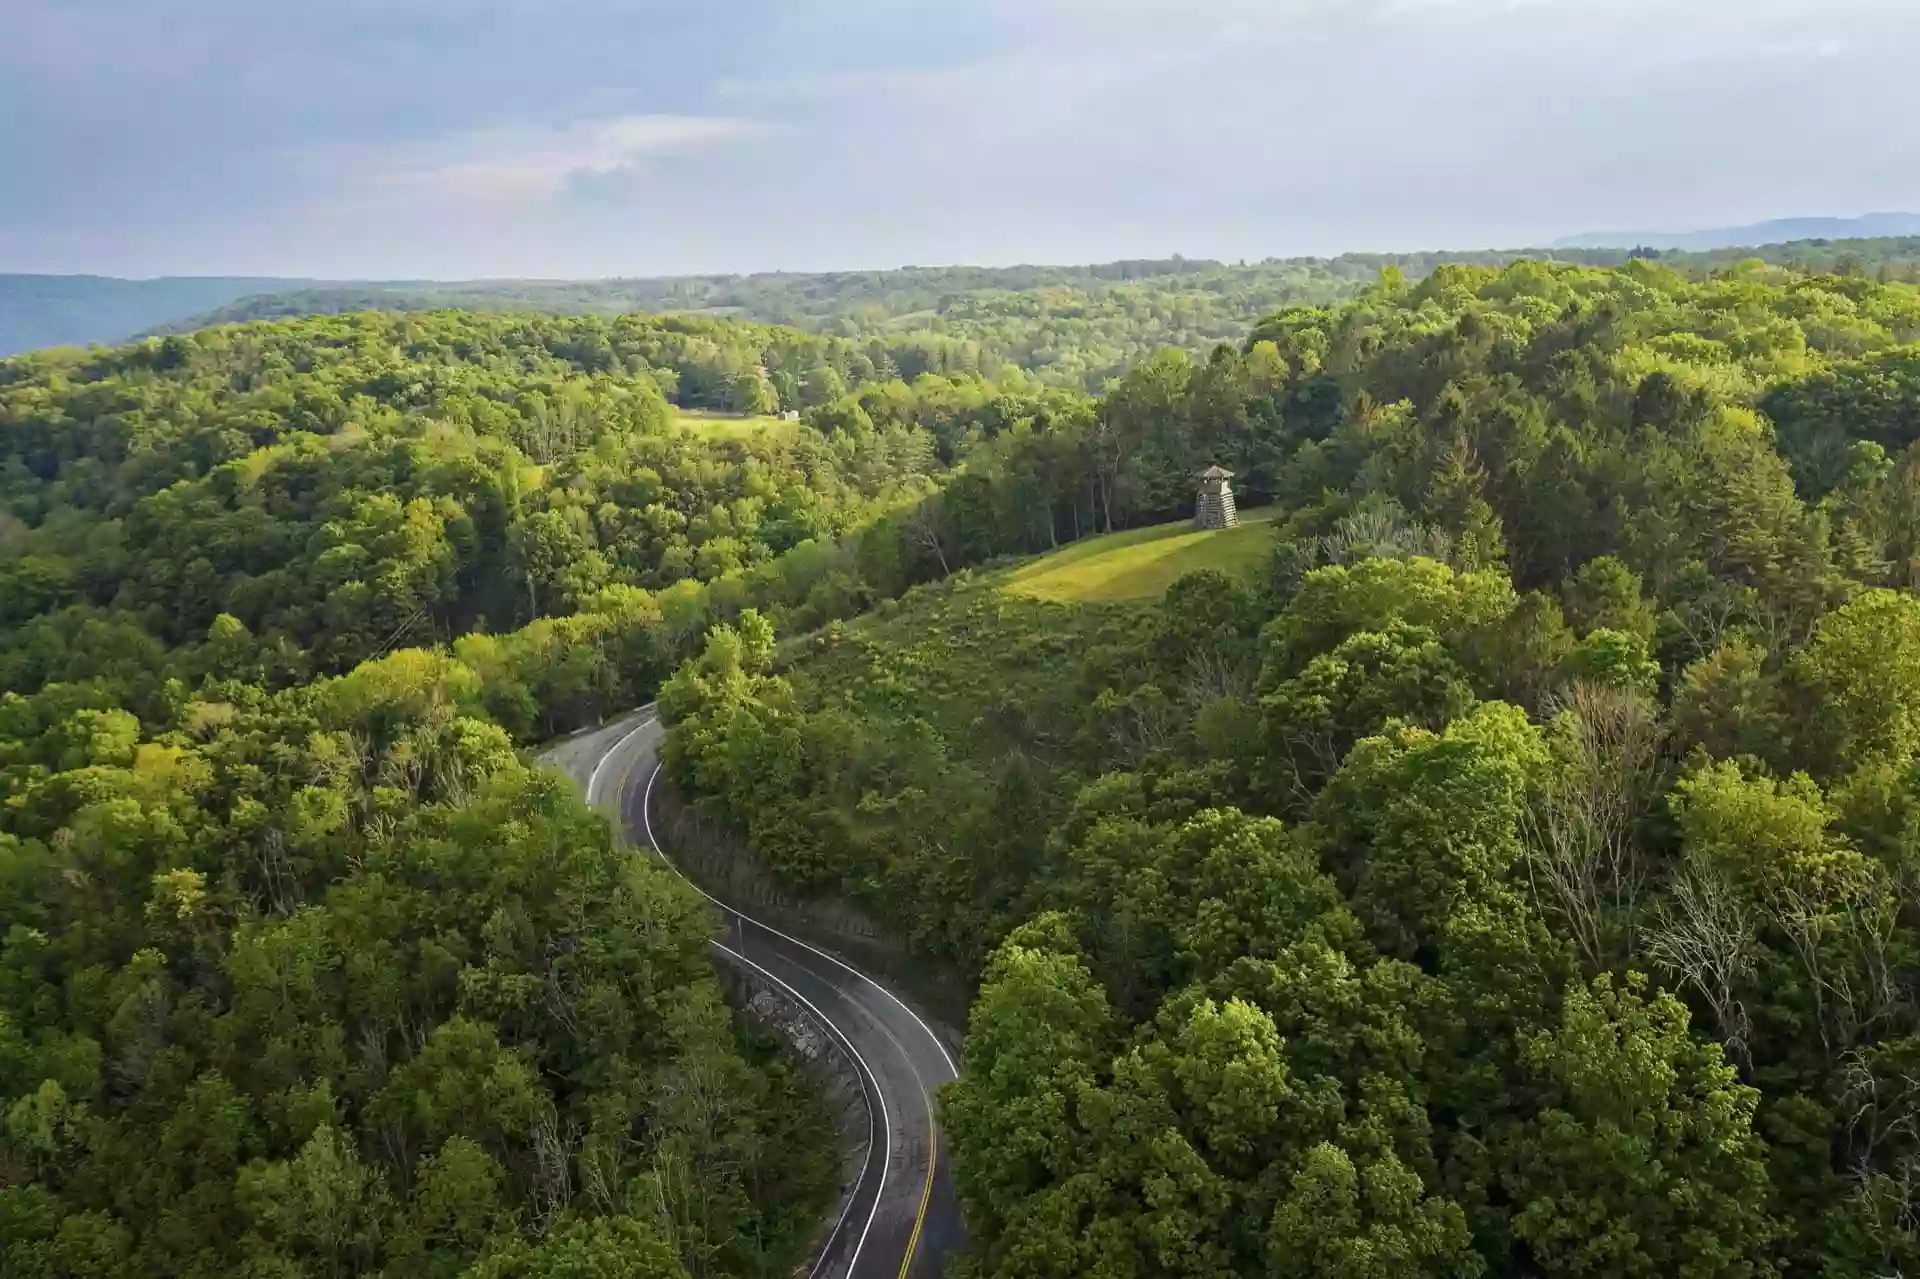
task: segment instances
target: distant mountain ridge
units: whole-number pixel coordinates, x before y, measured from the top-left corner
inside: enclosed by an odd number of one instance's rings
[[[0,356],[44,347],[117,342],[173,319],[217,309],[244,297],[313,285],[317,281],[276,277],[170,277],[131,279],[86,275],[0,274]]]
[[[1571,249],[1630,248],[1640,247],[1661,250],[1706,251],[1735,247],[1769,245],[1805,241],[1895,237],[1920,235],[1920,214],[1900,212],[1866,214],[1858,217],[1809,217],[1778,219],[1746,225],[1679,232],[1621,231],[1617,232],[1588,232],[1556,240],[1551,247]]]

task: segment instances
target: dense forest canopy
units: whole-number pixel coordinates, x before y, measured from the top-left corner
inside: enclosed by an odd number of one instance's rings
[[[825,1117],[811,1089],[725,1010],[708,960],[706,906],[665,870],[631,857],[559,778],[527,768],[483,707],[476,671],[447,657],[407,649],[343,676],[271,696],[231,680],[184,699],[164,730],[146,728],[95,684],[0,698],[0,1092],[7,1105],[0,1168],[0,1269],[18,1276],[784,1274],[831,1193]]]
[[[626,311],[696,313],[778,323],[861,341],[878,338],[914,351],[910,371],[983,371],[1011,363],[1052,384],[1096,392],[1136,363],[1164,348],[1202,354],[1219,342],[1241,343],[1257,320],[1282,307],[1324,304],[1355,296],[1389,267],[1416,281],[1444,265],[1501,266],[1542,255],[1537,250],[1349,253],[1332,259],[1290,258],[1235,264],[1183,259],[1123,261],[1086,267],[911,267],[887,271],[687,277],[581,282],[484,282],[442,285],[405,284],[302,289],[244,299],[169,327],[188,330],[217,322],[372,309],[413,310],[449,307],[611,314]],[[1847,241],[1807,240],[1758,248],[1687,253],[1605,249],[1555,249],[1552,258],[1579,265],[1614,266],[1642,253],[1688,274],[1703,275],[1748,257],[1813,273],[1856,272],[1910,280],[1920,271],[1920,237]]]
[[[0,276],[0,356],[60,344],[119,343],[137,335],[183,333],[220,323],[364,311],[478,310],[610,315],[632,312],[692,314],[790,326],[864,342],[877,338],[912,350],[901,363],[909,378],[923,370],[992,372],[1014,363],[1050,384],[1097,392],[1131,365],[1165,347],[1202,354],[1218,341],[1239,344],[1259,318],[1284,307],[1323,304],[1355,296],[1389,266],[1418,281],[1445,264],[1502,266],[1527,258],[1549,258],[1576,265],[1615,266],[1639,252],[1697,278],[1748,256],[1813,274],[1857,272],[1909,280],[1920,267],[1920,236],[1871,239],[1799,239],[1752,248],[1661,252],[1627,247],[1344,254],[1334,258],[1281,258],[1234,264],[1183,258],[1131,260],[1085,266],[923,267],[807,274],[791,272],[574,281],[536,280],[327,282],[168,279],[145,281],[45,276]]]
[[[782,330],[709,321],[435,315],[355,316],[225,328],[92,353],[54,352],[0,363],[0,672],[14,692],[105,677],[147,712],[173,676],[191,683],[216,671],[286,688],[313,674],[338,674],[400,645],[470,638],[469,647],[539,647],[578,667],[580,658],[521,625],[562,618],[575,635],[599,618],[632,639],[621,662],[549,677],[614,683],[597,704],[672,668],[675,638],[697,628],[711,590],[840,616],[913,568],[902,534],[866,526],[932,487],[977,421],[1004,425],[1046,410],[1050,395],[1026,384],[923,376],[909,388],[884,350]],[[682,416],[689,409],[759,414],[789,408],[837,424],[830,433],[801,424],[728,431],[725,419]]]
[[[1322,305],[1272,310],[1228,343],[1142,353],[1096,397],[998,357],[939,363],[910,331],[817,332],[717,318],[394,312],[263,321],[0,362],[0,1244],[20,1275],[785,1274],[804,1249],[833,1182],[819,1098],[779,1052],[720,1003],[689,890],[617,850],[605,825],[518,749],[660,695],[671,775],[793,889],[849,895],[977,993],[962,1079],[945,1101],[974,1274],[1878,1274],[1920,1264],[1914,796],[1920,778],[1920,289],[1861,270],[1526,262],[1405,272],[1381,263]],[[1211,461],[1233,469],[1243,503],[1271,506],[1274,551],[1253,578],[1200,572],[1149,604],[1053,604],[1005,591],[1002,561],[1192,513],[1192,476]]]
[[[616,848],[605,821],[514,749],[646,699],[714,618],[755,603],[794,625],[857,611],[876,589],[901,590],[921,557],[888,513],[926,500],[972,419],[1040,404],[1038,390],[893,377],[885,352],[783,330],[712,322],[533,318],[434,313],[231,327],[106,351],[62,351],[0,362],[0,1243],[0,1270],[17,1275],[784,1275],[812,1239],[837,1174],[821,1098],[755,1030],[729,1017],[709,963],[705,905],[673,876]],[[688,415],[812,405],[839,410],[842,428]]]
[[[1812,278],[1753,263],[1700,279],[1638,260],[1617,269],[1444,267],[1417,284],[1391,271],[1353,302],[1272,315],[1237,349],[1151,359],[1124,378],[1082,427],[1094,473],[1047,486],[1048,431],[997,437],[943,490],[935,520],[972,563],[1045,545],[1068,508],[1100,528],[1180,515],[1197,462],[1223,457],[1279,508],[1272,562],[1251,580],[1205,571],[1179,580],[1159,604],[1060,604],[1020,598],[991,567],[919,589],[874,617],[778,645],[765,618],[743,614],[666,686],[669,770],[789,885],[850,894],[979,987],[960,1081],[945,1098],[974,1275],[1883,1275],[1918,1266],[1920,858],[1913,821],[1920,770],[1920,289],[1846,273]]]

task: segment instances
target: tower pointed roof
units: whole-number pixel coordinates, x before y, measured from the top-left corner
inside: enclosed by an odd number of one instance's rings
[[[1201,476],[1202,479],[1215,482],[1231,478],[1235,474],[1216,464],[1209,467]]]

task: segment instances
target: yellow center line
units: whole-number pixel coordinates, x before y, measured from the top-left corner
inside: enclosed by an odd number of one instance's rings
[[[921,1237],[937,1170],[938,1156],[938,1130],[935,1118],[936,1106],[932,1094],[928,1092],[925,1082],[911,1056],[900,1041],[882,1019],[871,1009],[857,1002],[853,1006],[862,1009],[898,1051],[913,1075],[927,1112],[928,1122],[928,1167],[919,1205],[898,1275],[898,1279],[906,1279]],[[619,747],[653,723],[657,715],[645,721],[619,740],[600,761],[588,783],[587,790],[590,800],[594,782],[597,778],[599,770]],[[826,980],[803,963],[798,966],[820,980]],[[638,774],[629,774],[629,789]],[[664,856],[656,842],[654,850]],[[708,896],[717,906],[722,904]],[[651,829],[649,825],[648,835],[651,843]],[[667,859],[671,867],[671,860]],[[878,1087],[877,1077],[875,1083]]]
[[[929,1150],[928,1171],[914,1225],[899,1271],[899,1279],[906,1279],[920,1239],[929,1203],[936,1170],[938,1142],[937,1129],[932,1117],[934,1106],[922,1087],[923,1099],[928,1104]]]
[[[874,1023],[896,1048],[912,1074],[921,1093],[928,1119],[928,1167],[920,1202],[898,1275],[898,1279],[906,1279],[921,1236],[937,1169],[938,1149],[938,1131],[935,1119],[935,1104],[910,1054],[881,1018],[867,1010]]]

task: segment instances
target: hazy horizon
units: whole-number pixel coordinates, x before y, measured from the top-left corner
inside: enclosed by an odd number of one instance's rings
[[[1432,245],[1348,248],[1333,253],[1230,259],[1178,251],[1099,260],[1057,261],[933,261],[906,263],[854,262],[807,268],[718,269],[591,276],[291,276],[284,274],[175,274],[115,275],[84,271],[0,271],[0,276],[115,280],[132,283],[184,280],[239,279],[298,286],[525,283],[575,283],[654,279],[842,274],[930,270],[1031,268],[1068,270],[1109,265],[1120,261],[1163,261],[1216,262],[1226,266],[1256,264],[1262,261],[1327,260],[1347,256],[1389,256],[1428,253],[1493,253],[1537,249],[1541,251],[1649,247],[1644,241],[1652,239],[1678,240],[1743,228],[1667,228],[1621,233],[1579,232],[1536,243],[1503,245]],[[1920,222],[1918,214],[1869,214],[1771,218],[1756,226],[1830,220],[1856,222],[1875,217],[1898,216]],[[1761,247],[1777,241],[1729,240],[1728,245]],[[1862,232],[1862,238],[1882,233]]]
[[[600,0],[410,0],[271,7],[212,0],[161,10],[134,0],[24,0],[0,59],[0,113],[34,126],[0,134],[0,158],[14,186],[0,216],[0,272],[122,276],[251,276],[337,280],[569,279],[1087,262],[1174,255],[1230,261],[1354,252],[1533,247],[1605,227],[1699,228],[1920,207],[1920,140],[1861,123],[1906,117],[1920,102],[1907,62],[1920,47],[1920,8],[1890,0],[1700,0],[1678,15],[1653,0],[1281,0],[985,0],[962,6],[891,0],[747,0],[704,6]]]

